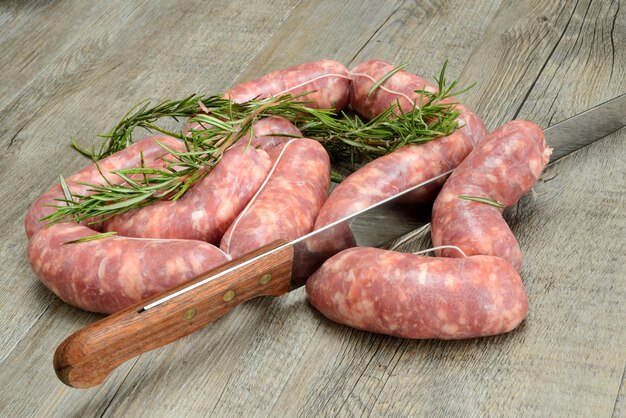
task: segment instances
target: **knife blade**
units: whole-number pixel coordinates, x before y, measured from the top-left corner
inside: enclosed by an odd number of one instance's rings
[[[357,226],[362,219],[377,219],[377,229],[392,231],[395,237],[415,229],[421,223],[398,221],[391,214],[400,207],[404,195],[450,174],[446,172],[293,241],[277,241],[218,267],[188,282],[103,319],[80,330],[63,341],[56,350],[53,362],[57,376],[66,385],[78,388],[92,387],[102,383],[115,368],[134,357],[167,344],[199,330],[227,313],[242,302],[261,295],[279,296],[302,285],[303,281],[293,280],[294,277],[305,277],[330,254],[324,254],[308,263],[317,254],[311,253],[311,248],[338,233],[352,233],[358,246],[378,246],[390,240],[387,236],[366,234]],[[626,125],[626,93],[543,131],[548,142],[555,150],[553,159],[558,159]]]
[[[609,100],[545,129],[544,135],[549,146],[553,148],[553,152],[550,158],[551,163],[610,134],[626,126],[626,92]]]

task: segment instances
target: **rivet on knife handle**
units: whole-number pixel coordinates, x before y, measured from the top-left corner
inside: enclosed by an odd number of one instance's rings
[[[242,302],[259,295],[281,295],[289,291],[294,248],[283,241],[278,241],[219,267],[165,293],[154,297],[114,314],[78,331],[61,343],[54,354],[54,367],[59,379],[69,386],[80,388],[92,387],[102,383],[115,368],[134,357],[172,342],[196,331],[224,315]],[[219,276],[208,286],[200,286],[147,310],[143,307],[197,281],[203,281],[215,275]],[[234,266],[242,263],[242,267],[233,270]],[[232,270],[226,274],[218,274],[228,269]],[[254,262],[244,263],[256,257]]]

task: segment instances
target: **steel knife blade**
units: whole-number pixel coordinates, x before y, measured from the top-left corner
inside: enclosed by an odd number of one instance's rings
[[[66,339],[57,349],[54,356],[54,367],[59,379],[69,386],[83,388],[99,385],[117,367],[129,359],[167,344],[199,330],[228,312],[241,303],[255,296],[268,295],[278,296],[302,285],[307,277],[326,259],[335,253],[316,250],[342,234],[350,234],[357,246],[377,246],[426,224],[428,220],[408,220],[407,216],[398,218],[393,214],[402,209],[401,201],[405,195],[450,174],[451,170],[425,181],[362,210],[290,242],[278,241],[223,265],[167,292],[157,295],[81,329]],[[556,160],[626,126],[626,93],[611,100],[544,130],[549,145],[554,149],[552,161]],[[373,235],[366,229],[376,219],[379,234]]]

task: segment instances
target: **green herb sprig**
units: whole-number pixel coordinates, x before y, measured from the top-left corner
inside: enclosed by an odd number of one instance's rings
[[[112,184],[103,174],[104,184],[83,184],[88,189],[86,194],[68,194],[55,205],[56,211],[42,220],[50,224],[67,220],[99,222],[132,209],[144,206],[160,199],[176,200],[218,164],[224,152],[251,131],[255,122],[263,117],[280,116],[289,120],[299,128],[304,136],[318,141],[326,148],[334,164],[352,170],[360,163],[385,155],[405,145],[423,143],[452,133],[457,129],[459,112],[454,109],[456,103],[440,103],[446,99],[463,91],[453,91],[457,82],[447,83],[445,79],[445,63],[437,80],[438,92],[417,91],[422,98],[409,112],[402,111],[398,103],[393,104],[379,116],[369,121],[343,114],[338,117],[329,109],[310,109],[302,99],[308,92],[296,96],[286,95],[265,99],[255,99],[239,104],[219,96],[192,95],[177,101],[167,101],[151,107],[146,101],[132,108],[118,124],[106,134],[98,151],[88,152],[74,141],[71,145],[81,153],[97,161],[132,144],[134,128],[139,127],[173,136],[183,140],[186,148],[182,153],[159,144],[174,157],[163,169],[159,170],[143,166],[111,172],[124,180],[124,184]],[[200,128],[191,130],[188,136],[180,132],[169,132],[155,123],[164,118],[178,119],[185,117],[200,124]],[[404,66],[392,70],[374,86],[372,91]]]

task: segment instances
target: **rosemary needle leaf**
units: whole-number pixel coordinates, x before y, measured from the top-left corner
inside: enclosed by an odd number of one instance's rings
[[[116,203],[110,204],[100,208],[109,211],[113,211],[118,209],[136,206],[138,204],[151,197],[152,197],[152,193],[145,193],[147,194],[142,194],[138,196],[124,200],[118,201]],[[100,209],[99,207],[95,209]]]
[[[409,64],[405,63],[393,69],[386,74],[379,80],[373,85],[368,94],[368,97],[372,95],[375,90],[377,89],[386,81],[396,73],[404,68]]]
[[[505,205],[495,200],[490,199],[481,197],[461,195],[457,197],[461,198],[459,199],[474,201],[487,204],[496,207],[501,208],[505,208]]]
[[[81,154],[87,157],[92,158],[94,151],[90,152],[85,149],[79,145],[77,141],[73,138],[70,138],[70,143],[72,147],[73,148]]]
[[[64,200],[68,208],[75,204],[75,202],[72,194],[66,182],[65,178],[61,175],[59,175],[60,184],[65,198]],[[74,219],[78,222],[79,217],[77,215],[73,215]]]
[[[65,179],[62,175],[59,175],[60,184],[66,201],[70,202],[74,202],[73,198]]]
[[[102,233],[97,234],[88,236],[78,239],[65,242],[62,245],[81,243],[90,241],[97,240],[116,235],[118,233],[114,231]]]

